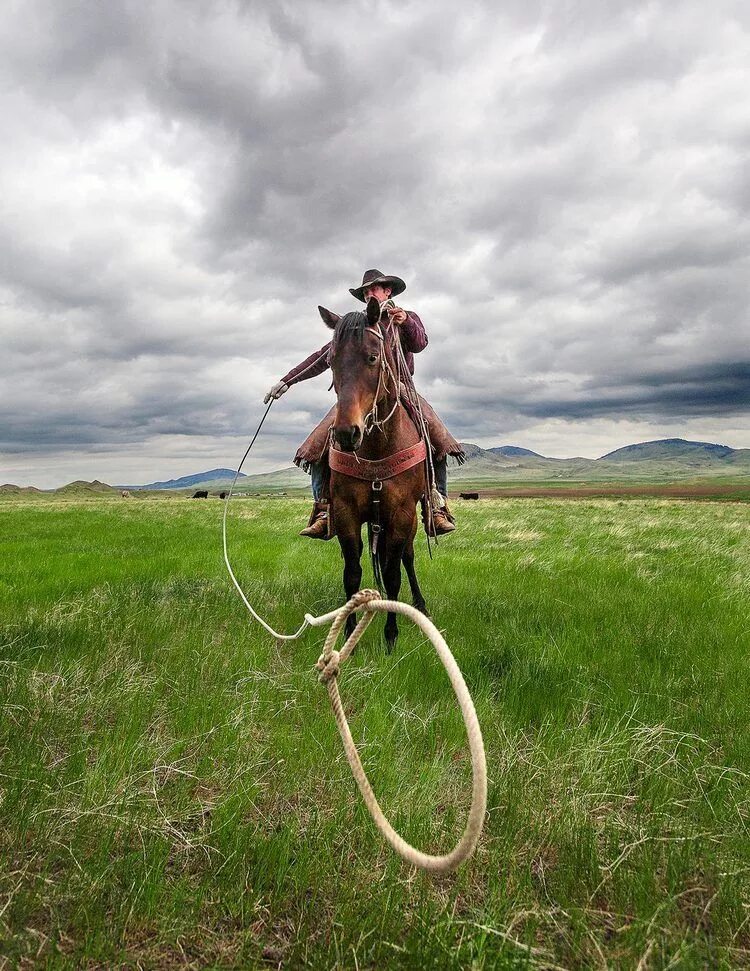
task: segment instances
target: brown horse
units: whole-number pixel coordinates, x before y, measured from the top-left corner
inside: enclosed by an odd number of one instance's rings
[[[414,607],[427,613],[414,568],[414,539],[417,528],[416,506],[426,491],[425,461],[420,461],[402,471],[391,474],[408,460],[396,458],[380,477],[375,477],[384,466],[369,465],[414,446],[411,456],[421,448],[419,434],[399,398],[399,364],[394,326],[381,325],[378,301],[370,299],[366,314],[357,311],[341,317],[319,307],[324,322],[335,331],[331,345],[331,365],[337,402],[332,448],[338,452],[331,460],[331,497],[335,529],[345,562],[344,584],[347,600],[361,587],[362,524],[376,520],[377,545],[373,566],[381,576],[388,599],[398,600],[401,583],[401,562],[407,571]],[[384,630],[389,652],[399,633],[395,614],[388,613]],[[340,453],[355,453],[351,474],[336,470],[349,456]],[[356,624],[353,613],[347,620],[347,635]],[[370,479],[354,477],[365,469],[372,474]]]

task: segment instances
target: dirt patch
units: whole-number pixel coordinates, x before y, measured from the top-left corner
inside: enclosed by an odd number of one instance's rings
[[[485,498],[553,498],[570,499],[611,497],[616,498],[640,497],[681,498],[689,499],[710,498],[731,498],[740,501],[750,501],[750,486],[726,484],[697,484],[693,485],[671,484],[642,484],[633,485],[608,484],[599,486],[561,487],[538,486],[524,487],[491,487],[479,490],[480,499]],[[457,502],[459,494],[455,493],[449,497]]]

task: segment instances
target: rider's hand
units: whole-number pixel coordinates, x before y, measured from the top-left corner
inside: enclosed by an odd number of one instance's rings
[[[279,381],[273,386],[265,396],[263,403],[266,404],[272,399],[278,399],[287,391],[289,386],[283,381]]]
[[[387,312],[389,316],[390,321],[400,326],[405,323],[407,319],[407,315],[406,311],[398,307],[394,307],[392,308],[388,308]]]

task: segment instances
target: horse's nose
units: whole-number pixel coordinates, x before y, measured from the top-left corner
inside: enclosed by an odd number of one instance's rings
[[[359,446],[362,439],[362,433],[358,425],[353,425],[346,428],[339,428],[335,429],[335,438],[340,448],[346,451],[355,451]]]

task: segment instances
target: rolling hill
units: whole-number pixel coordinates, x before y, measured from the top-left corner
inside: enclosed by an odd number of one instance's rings
[[[11,483],[6,483],[0,486],[0,495],[16,495],[37,494],[41,494],[41,490],[33,486],[22,487]]]
[[[118,492],[120,487],[114,487],[98,480],[89,481],[83,480],[77,480],[52,491],[58,494],[64,495],[79,496],[103,495]]]
[[[681,459],[695,462],[720,460],[732,455],[736,452],[745,450],[734,450],[728,446],[702,442],[694,442],[681,439],[664,439],[626,446],[606,454],[597,461],[638,462],[655,460],[659,461]]]
[[[516,446],[505,445],[505,446],[492,447],[486,450],[494,454],[502,455],[509,458],[524,457],[528,457],[545,458],[539,454],[530,450]]]

